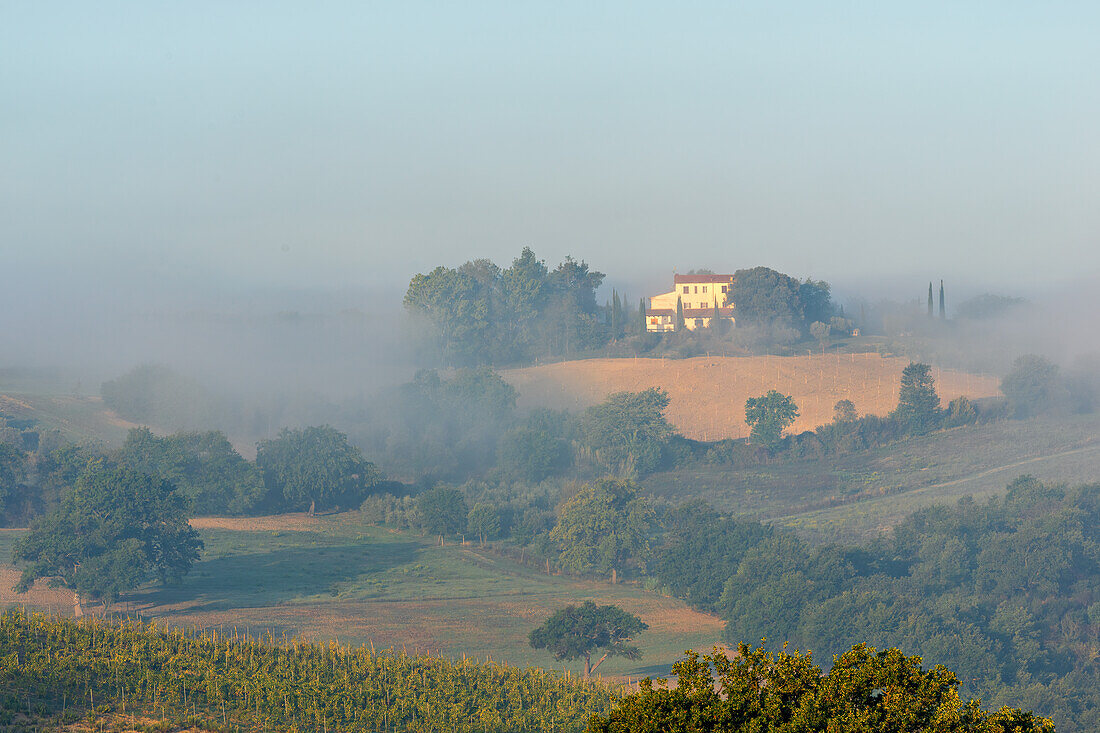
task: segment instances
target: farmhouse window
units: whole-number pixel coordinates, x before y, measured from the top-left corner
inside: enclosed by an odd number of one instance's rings
[[[689,290],[689,286],[685,285],[683,287],[683,292],[684,294],[688,294],[690,289]]]
[[[704,294],[707,293],[707,286],[704,285],[702,288],[702,291]]]
[[[727,287],[726,285],[722,285],[721,287],[721,291],[722,293],[726,293],[727,291]]]
[[[698,291],[698,286],[694,286],[694,291],[697,295]]]
[[[695,326],[698,327],[702,327],[704,324],[703,319],[699,318],[695,319]]]

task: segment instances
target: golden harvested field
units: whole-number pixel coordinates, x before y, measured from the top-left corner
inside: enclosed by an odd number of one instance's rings
[[[602,401],[608,394],[618,391],[638,391],[659,386],[670,393],[669,419],[686,437],[704,440],[747,437],[748,429],[744,422],[744,401],[772,389],[793,396],[801,414],[790,430],[797,433],[831,421],[836,401],[850,398],[859,413],[885,415],[897,405],[900,374],[910,360],[900,357],[883,357],[877,354],[817,354],[804,356],[700,357],[686,359],[630,358],[580,360],[502,371],[502,376],[520,391],[519,406],[578,410]],[[933,367],[936,388],[944,404],[961,395],[976,398],[999,395],[999,378]]]

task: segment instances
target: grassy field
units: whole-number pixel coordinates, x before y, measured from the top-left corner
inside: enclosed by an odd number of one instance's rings
[[[519,406],[540,406],[578,410],[603,400],[610,393],[659,387],[668,391],[671,401],[667,414],[670,422],[685,436],[700,440],[747,437],[748,429],[744,422],[744,401],[774,388],[793,397],[801,412],[791,429],[795,432],[812,429],[832,420],[835,402],[850,398],[860,414],[886,414],[897,406],[900,374],[910,360],[899,357],[883,357],[877,354],[847,354],[829,353],[798,356],[702,357],[684,359],[630,358],[578,360],[503,371],[502,375],[519,390]],[[993,376],[933,368],[936,387],[944,403],[962,394],[974,398],[999,395],[999,380]]]
[[[136,425],[119,417],[106,409],[100,398],[69,395],[18,393],[0,394],[0,415],[10,420],[25,420],[41,428],[50,430],[57,429],[68,440],[79,443],[99,443],[116,448],[124,441],[128,430]]]
[[[631,678],[665,674],[686,648],[707,649],[720,641],[722,623],[683,604],[627,584],[615,585],[544,574],[470,545],[441,547],[424,537],[363,525],[355,512],[316,518],[294,515],[276,518],[195,520],[207,545],[202,559],[179,587],[149,590],[126,599],[117,608],[176,625],[207,628],[265,630],[312,640],[338,639],[346,643],[438,653],[454,657],[469,656],[547,668],[579,670],[577,664],[556,662],[549,653],[530,649],[525,637],[558,607],[588,599],[617,604],[644,619],[651,627],[637,640],[644,653],[639,661],[608,659],[599,670],[606,675]],[[27,596],[18,596],[10,590],[16,576],[10,565],[0,570],[0,605],[21,604],[70,612],[72,603],[66,594],[39,588]],[[19,530],[0,531],[0,560],[7,561]]]
[[[944,431],[855,454],[822,460],[801,460],[740,470],[704,465],[648,477],[643,483],[653,494],[676,502],[699,498],[724,511],[773,521],[794,528],[811,540],[861,542],[885,530],[916,509],[935,504],[953,503],[962,496],[986,496],[1003,491],[1007,483],[1021,474],[1032,474],[1044,480],[1083,483],[1100,480],[1100,414],[1001,422]]]

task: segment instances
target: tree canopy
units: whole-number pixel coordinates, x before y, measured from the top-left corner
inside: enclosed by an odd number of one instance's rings
[[[101,460],[88,466],[63,498],[59,507],[33,524],[30,533],[18,542],[13,553],[15,559],[27,563],[16,589],[24,593],[38,578],[53,578],[54,582],[75,591],[78,607],[81,596],[112,602],[120,595],[154,578],[164,582],[176,581],[189,571],[203,545],[196,532],[188,523],[187,501],[168,481],[127,467],[114,465]]]
[[[257,447],[257,464],[263,473],[265,485],[274,499],[290,511],[340,506],[358,506],[365,496],[381,479],[381,475],[371,462],[365,460],[359,450],[348,443],[347,436],[328,425],[294,429],[283,428],[276,439],[261,441]]]
[[[741,643],[732,659],[716,647],[709,656],[691,652],[672,667],[678,683],[670,690],[665,680],[643,679],[637,692],[626,697],[608,716],[592,716],[587,733],[696,733],[700,731],[826,731],[833,733],[1026,733],[1054,733],[1053,722],[1018,709],[1004,708],[991,713],[981,709],[979,701],[962,702],[957,675],[941,666],[925,670],[920,657],[906,656],[895,648],[880,650],[860,643],[836,658],[827,674],[814,664],[809,653],[783,651],[777,654]]]
[[[641,392],[620,392],[609,395],[604,402],[587,409],[582,420],[583,441],[591,456],[600,466],[611,471],[640,477],[655,470],[661,462],[662,450],[673,434],[673,429],[664,414],[669,404],[668,393],[658,388],[650,388]]]
[[[528,640],[533,648],[550,650],[558,660],[585,659],[585,677],[589,676],[608,657],[617,656],[636,660],[640,655],[640,649],[631,643],[636,636],[649,627],[641,619],[614,605],[599,606],[593,601],[589,600],[580,605],[569,605],[553,613],[543,625],[531,631]],[[601,649],[605,651],[594,666],[591,660],[592,655]]]
[[[418,511],[423,527],[442,540],[445,536],[459,533],[466,529],[470,510],[461,491],[444,487],[436,487],[421,494],[417,500]]]
[[[654,513],[648,503],[638,495],[639,487],[633,482],[609,479],[603,479],[592,484],[587,484],[558,508],[558,523],[551,532],[550,537],[560,548],[559,562],[565,569],[581,573],[592,572],[611,573],[615,575],[631,560],[645,561],[648,556],[648,536]]]
[[[9,497],[15,494],[25,477],[26,469],[26,455],[20,450],[9,444],[0,442],[0,517],[6,512]]]
[[[839,654],[860,642],[918,653],[930,664],[949,663],[959,675],[964,692],[998,706],[1022,704],[1056,720],[1060,730],[1071,733],[1096,730],[1100,722],[1100,691],[1089,646],[1100,623],[1100,538],[1100,485],[1069,488],[1023,476],[1009,485],[1005,496],[922,509],[904,520],[890,533],[865,547],[812,546],[778,526],[754,533],[713,521],[677,522],[669,526],[669,542],[657,552],[677,561],[666,569],[658,559],[661,583],[681,598],[712,598],[715,578],[726,575],[720,598],[710,608],[726,621],[727,641],[767,638],[773,651],[785,641],[826,654]]]
[[[745,406],[746,423],[750,426],[750,442],[771,449],[779,445],[783,430],[790,426],[799,415],[799,411],[792,398],[773,389],[759,397],[747,399]]]
[[[528,248],[524,248],[508,268],[502,269],[485,258],[468,262],[456,269],[438,267],[427,274],[417,274],[411,280],[404,302],[409,311],[424,318],[442,360],[447,363],[465,365],[513,362],[547,354],[568,354],[603,344],[615,335],[615,324],[600,321],[595,295],[605,276],[568,256],[553,271]]]
[[[197,513],[216,513],[243,514],[254,508],[265,498],[265,488],[261,471],[238,454],[221,431],[194,433],[179,433],[161,438],[156,436],[147,428],[135,428],[130,431],[118,455],[119,462],[144,472],[158,475],[168,480],[192,501],[192,508]]]
[[[1058,366],[1038,355],[1023,355],[1016,359],[1011,370],[1001,381],[1001,390],[1007,399],[1013,416],[1019,418],[1026,418],[1046,413],[1054,413],[1064,411],[1069,407],[1070,395]]]
[[[800,283],[794,278],[766,267],[737,270],[731,290],[731,296],[739,323],[750,325],[771,325],[775,324],[800,325],[804,319],[804,307],[800,297]]]
[[[902,370],[898,406],[893,414],[906,428],[910,434],[918,435],[926,433],[938,427],[940,423],[940,398],[936,392],[930,366],[922,363],[911,363]]]

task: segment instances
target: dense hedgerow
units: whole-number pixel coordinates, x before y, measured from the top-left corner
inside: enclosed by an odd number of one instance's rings
[[[248,636],[166,630],[137,621],[114,623],[95,619],[78,621],[11,610],[0,616],[0,686],[50,708],[78,704],[158,715],[208,715],[212,721],[245,730],[434,731],[580,731],[593,714],[607,715],[619,695],[606,684],[490,662],[459,661],[358,648],[292,642],[282,645]]]

